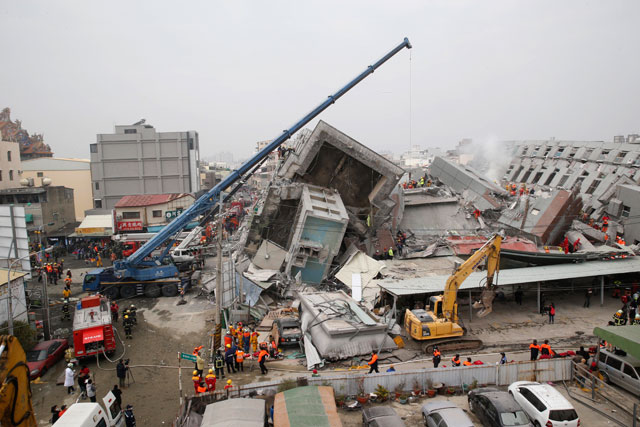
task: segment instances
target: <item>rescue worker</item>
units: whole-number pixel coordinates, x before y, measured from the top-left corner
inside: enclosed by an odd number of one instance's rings
[[[126,317],[127,319],[130,314],[130,312],[129,308],[124,308],[123,311],[123,326],[125,322],[124,320]]]
[[[234,361],[235,355],[235,345],[233,348],[231,344],[227,344],[226,346],[225,357],[225,361],[227,369],[227,374],[235,373]]]
[[[232,327],[230,327],[230,331],[226,333],[224,337],[224,341],[225,349],[227,345],[231,345],[233,342],[233,338],[231,332]]]
[[[459,354],[456,354],[451,360],[453,366],[455,367],[459,367],[461,364],[460,358]]]
[[[201,382],[198,386],[196,392],[196,394],[206,393],[207,391],[207,386],[204,384],[206,383]]]
[[[201,376],[203,375],[204,367],[204,361],[200,355],[200,350],[198,350],[196,354],[196,369],[199,375]]]
[[[606,215],[603,217],[603,221],[602,230],[605,234],[606,233],[608,229],[609,221],[610,218]]]
[[[388,252],[389,259],[393,259],[394,257],[394,253],[392,247],[389,247]]]
[[[268,372],[268,370],[265,365],[266,359],[268,357],[268,353],[263,347],[260,352],[258,356],[258,360],[262,375],[266,375]]]
[[[236,370],[244,372],[243,364],[244,360],[244,351],[240,348],[239,347],[235,353],[235,358],[236,364],[235,366]]]
[[[113,321],[116,322],[118,321],[119,313],[119,307],[117,303],[118,302],[112,301],[110,307],[112,318]]]
[[[252,350],[252,353],[256,353],[258,350],[258,339],[259,333],[254,330],[251,334],[250,338],[250,342]]]
[[[64,280],[65,284],[65,286],[70,287],[72,282],[72,279],[71,278],[67,276]]]
[[[379,373],[378,366],[378,355],[374,352],[372,352],[371,358],[368,364],[370,367],[369,374],[373,372]]]
[[[194,370],[192,376],[192,380],[194,384],[194,388],[196,396],[198,393],[198,389],[200,385],[201,379],[200,375],[199,375],[197,370]]]
[[[71,294],[70,288],[67,286],[65,286],[62,293],[63,299],[67,299],[70,298]]]
[[[467,360],[463,362],[463,365],[466,366],[471,366],[473,365],[472,360],[470,357],[467,357]]]
[[[624,314],[623,310],[619,309],[613,316],[615,326],[621,326],[626,324],[626,320],[627,320]]]
[[[243,339],[243,350],[248,353],[250,352],[250,340],[251,336],[250,332],[248,328],[244,328]]]
[[[69,309],[69,301],[68,297],[65,297],[64,300],[62,308],[62,311],[63,315],[62,320],[71,320]]]
[[[137,325],[137,318],[136,316],[137,308],[132,304],[129,309],[130,315],[131,320],[133,325]]]
[[[530,360],[533,361],[537,360],[539,352],[540,352],[541,348],[537,343],[537,341],[535,338],[532,343],[529,347],[530,351]]]
[[[209,369],[208,373],[205,377],[205,381],[207,388],[207,392],[211,392],[215,391],[216,381],[216,375],[214,375],[213,370]]]
[[[432,361],[433,361],[434,368],[437,368],[441,360],[441,353],[436,345],[435,347],[434,345],[433,352],[433,357]]]
[[[632,323],[632,325],[640,325],[640,314],[636,314],[634,319]]]
[[[543,344],[540,346],[541,350],[541,355],[550,357],[554,357],[555,353],[551,348],[548,340],[545,340]]]
[[[230,378],[228,381],[227,379],[227,383],[224,387],[225,393],[226,391],[227,398],[229,397],[229,393],[230,393],[232,388],[233,388],[232,380]]]
[[[224,372],[224,358],[222,355],[220,350],[218,349],[214,358],[214,362],[215,372],[217,377],[223,378],[225,377]]]
[[[123,321],[124,329],[125,331],[126,339],[132,339],[132,334],[131,336],[132,330],[132,325],[131,320],[130,320],[128,315],[125,315]]]

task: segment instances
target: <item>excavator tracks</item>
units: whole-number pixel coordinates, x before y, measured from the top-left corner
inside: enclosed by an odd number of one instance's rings
[[[474,339],[466,339],[461,337],[459,338],[447,338],[431,340],[424,344],[423,347],[424,352],[429,355],[433,354],[433,347],[437,345],[439,350],[444,353],[448,353],[467,350],[478,350],[482,348],[483,344],[482,340]]]

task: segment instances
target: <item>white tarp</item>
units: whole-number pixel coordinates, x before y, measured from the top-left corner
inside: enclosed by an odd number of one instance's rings
[[[353,277],[357,275],[360,277],[360,293],[359,298],[353,298],[359,301],[363,301],[370,309],[372,302],[378,294],[379,290],[378,286],[370,287],[371,282],[385,266],[384,262],[377,261],[358,250],[352,254],[335,276],[339,280],[347,286],[352,289],[352,296],[357,292],[353,288]]]

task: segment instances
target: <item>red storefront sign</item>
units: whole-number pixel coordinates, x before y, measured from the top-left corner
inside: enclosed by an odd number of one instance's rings
[[[121,221],[117,222],[117,230],[120,231],[142,231],[143,229],[143,225],[141,220],[136,220],[134,221]]]

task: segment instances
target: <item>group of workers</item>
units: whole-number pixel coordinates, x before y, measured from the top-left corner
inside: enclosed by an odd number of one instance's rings
[[[405,181],[402,185],[403,189],[409,189],[427,187],[431,187],[433,183],[431,179],[426,177],[426,175],[421,177],[418,181],[411,179],[406,182]]]
[[[529,345],[530,355],[530,360],[534,361],[538,359],[547,359],[551,358],[556,357],[556,353],[552,350],[549,344],[549,340],[544,340],[543,344],[539,345],[536,339],[533,339],[532,343]]]
[[[123,326],[125,331],[125,335],[126,339],[132,339],[132,332],[133,326],[137,325],[137,308],[132,304],[128,307],[123,309]],[[116,301],[112,301],[110,307],[112,321],[117,322],[119,317],[119,307]]]
[[[519,188],[518,190],[518,185],[515,183],[507,183],[505,186],[506,191],[512,196],[516,196],[516,195],[520,196],[527,195],[533,195],[535,194],[535,190],[534,188],[528,189],[525,183],[521,183]]]
[[[56,262],[52,263],[48,262],[42,265],[39,270],[38,282],[42,282],[43,275],[46,275],[48,283],[52,283],[56,286],[58,280],[62,279],[62,275],[64,270],[64,260],[61,260],[60,263]],[[71,274],[71,270],[67,270],[67,275],[70,279]]]

